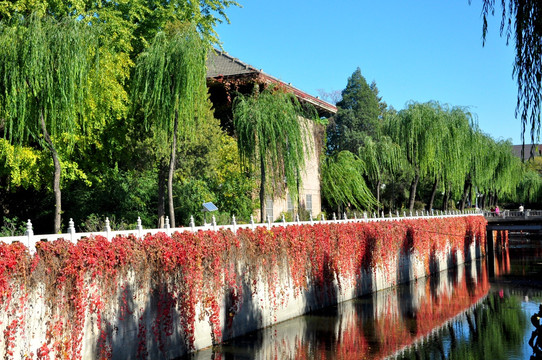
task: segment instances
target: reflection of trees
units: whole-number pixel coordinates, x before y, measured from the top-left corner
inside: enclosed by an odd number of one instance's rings
[[[433,339],[414,349],[409,350],[403,358],[422,359],[436,358],[459,359],[507,359],[514,355],[518,358],[522,357],[523,335],[528,325],[521,308],[521,302],[516,297],[501,297],[496,293],[490,295],[479,305],[465,315],[464,321],[458,321],[442,329],[438,334],[438,340]],[[445,352],[443,345],[448,340],[450,344],[449,349]],[[458,334],[466,334],[466,336],[458,336]]]

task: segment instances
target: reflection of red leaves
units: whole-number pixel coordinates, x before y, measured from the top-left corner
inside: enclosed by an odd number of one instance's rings
[[[309,285],[321,292],[330,291],[335,280],[341,287],[355,285],[361,271],[373,271],[377,266],[391,271],[400,253],[414,249],[428,268],[430,258],[434,252],[450,249],[463,250],[475,240],[483,248],[485,244],[485,220],[481,215],[441,219],[435,218],[373,222],[332,223],[268,228],[239,229],[235,235],[229,230],[174,233],[171,237],[162,232],[142,238],[117,236],[110,241],[100,236],[84,239],[74,244],[64,240],[38,243],[37,254],[32,258],[22,244],[0,244],[0,305],[9,308],[16,284],[23,284],[19,288],[28,292],[24,285],[31,284],[30,280],[46,285],[45,297],[60,311],[48,324],[47,341],[40,353],[43,358],[48,357],[47,344],[51,345],[54,351],[76,359],[81,357],[82,339],[85,320],[88,313],[96,314],[100,337],[100,353],[111,358],[111,334],[102,320],[102,312],[121,298],[118,312],[120,322],[130,315],[139,318],[139,356],[147,354],[146,339],[152,336],[162,351],[175,327],[173,313],[177,310],[188,347],[193,347],[196,316],[196,307],[201,305],[211,325],[214,342],[221,342],[220,306],[222,296],[228,299],[226,322],[230,328],[242,307],[243,287],[247,284],[255,296],[259,279],[265,282],[270,304],[275,312],[286,304],[287,298],[281,290],[280,277],[284,272],[288,273],[296,295],[301,294]],[[127,297],[126,283],[121,283],[130,270],[136,274],[134,288],[153,287],[157,301],[156,317],[149,329],[143,324],[142,310],[131,309]],[[3,339],[9,343],[12,331]],[[397,330],[398,338],[404,331]]]

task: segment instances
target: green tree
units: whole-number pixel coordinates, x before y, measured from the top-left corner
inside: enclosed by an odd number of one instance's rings
[[[54,227],[55,234],[61,230],[61,184],[62,168],[58,147],[64,144],[67,152],[72,148],[74,140],[73,134],[77,132],[78,119],[83,111],[87,92],[89,71],[92,67],[91,50],[94,46],[94,39],[89,28],[80,22],[68,19],[57,21],[52,18],[33,15],[25,19],[17,18],[13,22],[0,24],[0,118],[3,122],[4,137],[13,143],[22,144],[38,143],[50,152],[54,165],[53,190],[55,198]],[[66,142],[62,144],[61,138]]]
[[[205,60],[207,48],[195,30],[194,26],[187,25],[171,24],[164,31],[157,34],[148,50],[141,54],[138,59],[134,81],[134,105],[140,105],[143,112],[146,126],[152,129],[157,146],[170,149],[168,158],[169,166],[167,177],[169,216],[172,227],[175,227],[175,219],[173,197],[173,178],[176,166],[177,140],[179,136],[188,137],[194,132],[197,117],[202,115],[207,99],[205,77],[206,73]],[[164,214],[158,214],[160,218]]]
[[[323,161],[321,173],[322,173],[321,187],[322,195],[329,205],[334,208],[339,212],[346,207],[352,207],[359,210],[366,209],[378,204],[376,200],[367,186],[363,177],[366,173],[366,167],[364,163],[360,158],[348,151],[342,151],[333,155],[329,156]]]
[[[393,142],[389,136],[380,136],[374,140],[366,134],[362,141],[363,145],[359,149],[359,157],[364,162],[368,180],[373,186],[374,191],[376,195],[377,211],[380,211],[380,196],[381,186],[385,183],[386,179],[390,179],[403,165],[404,159],[404,155],[399,145]]]
[[[442,145],[441,137],[443,129],[442,113],[438,104],[433,102],[421,104],[419,103],[410,103],[407,108],[391,118],[388,124],[388,131],[393,140],[402,147],[409,165],[412,169],[414,174],[410,185],[409,210],[413,212],[416,195],[416,192],[420,177],[428,176],[435,177],[440,171],[440,163],[436,156],[443,151],[441,149]]]
[[[239,95],[235,98],[233,106],[233,121],[238,140],[239,151],[243,164],[250,167],[254,163],[259,164],[260,176],[260,211],[262,223],[266,220],[265,205],[268,179],[271,184],[270,189],[273,194],[281,192],[284,182],[294,203],[298,197],[298,190],[301,180],[299,175],[305,165],[305,154],[310,150],[306,143],[310,135],[307,129],[304,116],[308,116],[294,95],[286,92],[279,88],[268,88],[260,92],[257,84],[253,94],[249,96]]]
[[[369,87],[359,68],[349,77],[346,88],[342,92],[342,100],[337,103],[338,112],[328,127],[328,152],[335,152],[347,150],[355,154],[362,144],[363,135],[375,136],[378,131],[379,125],[379,119],[382,113],[378,95],[378,90],[375,84]]]

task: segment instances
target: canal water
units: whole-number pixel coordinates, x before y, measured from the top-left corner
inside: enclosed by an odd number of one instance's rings
[[[219,347],[203,350],[191,355],[193,359],[447,359],[542,359],[542,354],[536,354],[528,343],[535,328],[531,322],[531,317],[539,312],[542,301],[542,238],[510,237],[510,247],[484,259],[472,262],[395,288],[382,291],[293,319],[230,341]]]

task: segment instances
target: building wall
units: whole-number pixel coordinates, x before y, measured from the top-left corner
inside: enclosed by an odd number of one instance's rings
[[[299,203],[306,212],[300,214],[301,220],[307,220],[310,212],[315,219],[322,212],[321,201],[320,174],[320,165],[319,161],[321,150],[321,139],[319,139],[316,129],[318,125],[309,119],[299,118],[304,123],[306,130],[306,142],[309,146],[306,153],[305,166],[302,172],[301,181],[302,185],[299,196],[299,202],[294,204],[294,211],[288,206],[289,194],[284,195],[273,199],[273,221],[280,220],[281,214],[290,212],[293,220],[299,212]],[[267,201],[271,200],[268,197]]]

